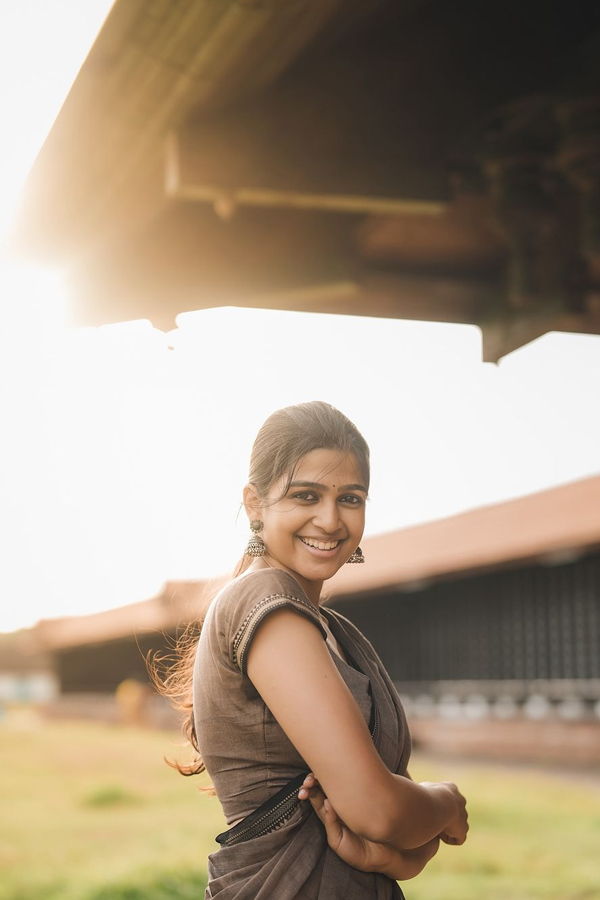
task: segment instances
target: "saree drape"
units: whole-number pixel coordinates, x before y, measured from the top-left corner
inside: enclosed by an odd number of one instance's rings
[[[244,660],[235,654],[246,641],[246,648],[258,624],[271,608],[287,605],[304,615],[312,616],[305,604],[309,602],[294,578],[280,570],[267,570],[266,577],[256,578],[257,572],[232,584],[223,599],[220,594],[204,622],[196,663],[194,690],[194,711],[200,749],[229,822],[236,820],[241,809],[246,815],[242,822],[217,837],[221,847],[208,857],[209,882],[204,900],[403,900],[399,884],[382,874],[361,872],[343,862],[327,845],[324,828],[308,802],[297,800],[297,791],[308,767],[289,742],[244,673]],[[410,753],[410,737],[400,699],[384,667],[369,641],[339,612],[321,607],[320,611],[349,662],[345,663],[331,650],[334,661],[367,720],[376,749],[390,771],[405,775]],[[246,704],[250,720],[234,731],[232,727]],[[220,743],[217,736],[220,724],[227,734]],[[223,759],[223,745],[227,742],[230,749]],[[315,624],[322,629],[317,613]]]

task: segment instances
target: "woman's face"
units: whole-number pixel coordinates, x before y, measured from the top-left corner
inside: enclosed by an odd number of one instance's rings
[[[264,524],[263,537],[267,550],[264,561],[273,566],[286,569],[297,577],[311,599],[317,601],[323,581],[333,576],[357,548],[364,530],[367,491],[359,465],[354,455],[328,449],[316,449],[300,459],[292,482],[285,496],[278,500],[286,482],[285,476],[271,487],[265,505],[251,512],[251,518],[260,518]]]

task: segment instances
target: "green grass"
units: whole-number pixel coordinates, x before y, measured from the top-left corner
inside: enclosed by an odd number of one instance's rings
[[[118,806],[136,804],[143,801],[142,796],[132,792],[120,785],[112,784],[98,786],[89,792],[83,799],[84,806],[98,807]]]
[[[164,764],[163,757],[181,754],[178,735],[81,723],[58,723],[24,731],[3,728],[0,732],[0,792],[3,812],[0,818],[0,900],[154,900],[201,900],[204,891],[207,853],[217,849],[213,836],[225,827],[217,799],[198,792],[199,778],[185,779]]]
[[[202,900],[206,878],[206,855],[216,849],[213,836],[225,827],[217,800],[196,790],[200,778],[184,779],[165,765],[161,757],[178,753],[177,735],[81,723],[60,723],[36,726],[31,723],[25,730],[5,725],[0,729],[0,900]],[[523,768],[434,762],[417,756],[410,767],[415,780],[455,780],[469,800],[471,831],[463,848],[443,847],[424,873],[403,886],[409,900],[600,900],[600,773],[590,774],[588,781]]]
[[[411,776],[417,780],[454,780],[468,800],[470,830],[467,842],[463,847],[443,847],[420,877],[405,885],[410,900],[536,900],[598,900],[600,896],[600,772],[588,773],[586,777],[570,777],[567,770],[563,775],[533,768],[450,763],[443,765],[418,760],[411,768]]]

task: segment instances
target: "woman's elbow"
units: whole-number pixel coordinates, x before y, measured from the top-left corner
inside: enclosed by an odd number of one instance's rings
[[[347,817],[346,823],[353,832],[364,839],[378,843],[388,843],[393,841],[398,831],[398,809],[391,806],[389,795],[377,797],[375,794],[371,794],[366,802],[358,804],[358,808],[352,811],[352,814]]]
[[[394,832],[392,824],[388,819],[378,814],[371,814],[368,818],[360,821],[352,829],[358,836],[372,842],[379,843],[389,843],[393,840]]]
[[[370,841],[389,844],[410,849],[420,846],[423,842],[418,834],[413,834],[414,826],[412,819],[410,803],[405,802],[407,798],[400,792],[395,784],[392,788],[380,793],[373,792],[367,802],[360,804],[353,817],[353,823],[346,821],[347,825],[359,836]]]

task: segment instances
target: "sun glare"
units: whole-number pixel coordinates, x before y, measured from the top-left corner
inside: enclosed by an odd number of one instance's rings
[[[38,334],[46,341],[52,337],[56,337],[64,333],[66,312],[66,291],[61,275],[56,271],[37,267],[20,265],[0,259],[0,330],[5,335],[9,335],[13,339],[20,336],[30,341],[33,334]]]
[[[19,0],[2,3],[0,11],[0,110],[3,132],[0,156],[0,243],[4,240],[10,228],[21,191],[30,168],[57,115],[64,100],[114,0]]]

